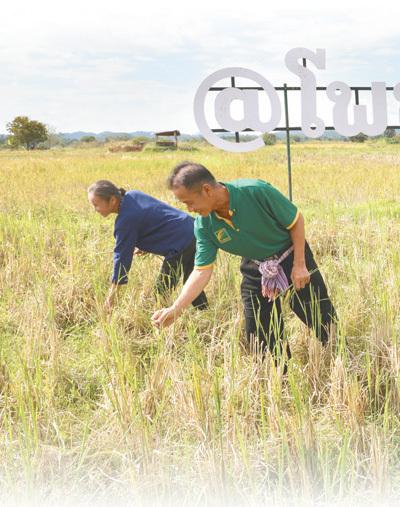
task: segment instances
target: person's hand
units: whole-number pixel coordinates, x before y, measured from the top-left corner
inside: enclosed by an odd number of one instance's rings
[[[310,281],[310,274],[305,264],[303,264],[298,266],[294,265],[292,269],[291,275],[291,279],[293,283],[296,290],[299,290],[304,288]]]
[[[143,251],[136,247],[135,247],[134,251],[134,255],[140,256],[144,256],[149,254],[149,252]]]
[[[151,320],[153,324],[157,327],[161,328],[162,327],[166,327],[172,324],[176,318],[182,313],[173,306],[170,307],[161,309],[157,311],[152,315]]]

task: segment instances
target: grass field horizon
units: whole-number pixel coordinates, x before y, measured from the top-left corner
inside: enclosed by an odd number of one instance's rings
[[[165,180],[175,163],[189,159],[206,165],[221,182],[241,177],[265,179],[287,195],[286,145],[279,144],[246,154],[229,154],[202,144],[195,150],[158,153],[110,154],[103,148],[36,151],[0,151],[1,212],[0,217],[0,498],[53,503],[104,502],[165,505],[262,504],[281,505],[284,498],[288,503],[345,504],[348,498],[365,506],[380,502],[397,505],[400,499],[400,315],[400,151],[396,145],[371,141],[362,144],[338,142],[292,144],[293,200],[305,217],[306,235],[326,282],[340,319],[337,338],[325,350],[286,307],[285,324],[293,355],[286,382],[268,359],[264,363],[246,351],[240,295],[240,259],[220,252],[213,278],[206,290],[211,307],[201,314],[190,308],[173,327],[161,331],[151,327],[150,316],[163,302],[154,300],[153,284],[162,260],[153,255],[135,259],[122,297],[110,320],[101,310],[111,277],[114,218],[104,219],[94,212],[87,200],[86,188],[97,179],[108,179],[124,189],[139,189],[184,210],[166,187]]]

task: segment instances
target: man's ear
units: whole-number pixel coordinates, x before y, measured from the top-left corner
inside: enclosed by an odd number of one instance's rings
[[[204,183],[202,186],[202,190],[207,197],[211,197],[210,196],[212,192],[213,187],[209,184],[208,183]]]

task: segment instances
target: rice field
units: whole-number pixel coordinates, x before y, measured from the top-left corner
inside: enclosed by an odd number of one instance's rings
[[[269,359],[262,361],[246,349],[240,294],[239,258],[222,253],[207,292],[211,307],[203,313],[190,309],[172,327],[159,331],[149,321],[154,310],[171,301],[156,301],[152,287],[162,259],[152,256],[134,259],[129,282],[111,318],[101,308],[108,289],[112,263],[114,217],[105,219],[95,213],[87,201],[86,188],[97,179],[108,179],[127,189],[139,189],[180,208],[164,182],[173,165],[187,158],[206,165],[222,182],[241,177],[263,178],[287,194],[286,153],[282,143],[248,154],[228,154],[199,143],[197,150],[162,153],[107,154],[105,148],[52,150],[43,152],[1,151],[0,158],[0,496],[2,505],[349,505],[398,505],[400,497],[400,155],[398,146],[372,140],[367,143],[302,143],[292,145],[294,200],[306,219],[306,235],[326,281],[341,322],[336,336],[325,350],[287,308],[285,321],[293,356],[286,379]]]

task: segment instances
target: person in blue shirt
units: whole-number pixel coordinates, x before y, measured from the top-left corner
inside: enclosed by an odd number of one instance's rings
[[[156,291],[162,295],[176,286],[182,273],[185,282],[193,270],[196,245],[194,234],[194,219],[188,214],[150,196],[138,190],[126,191],[107,180],[100,180],[88,187],[88,198],[95,211],[106,217],[113,213],[117,214],[114,227],[115,246],[113,271],[110,290],[105,303],[105,309],[110,312],[113,308],[119,287],[126,284],[128,280],[128,275],[134,254],[152,253],[164,257],[160,272],[156,282]],[[207,307],[207,300],[203,291],[192,303],[194,307],[201,309]]]

